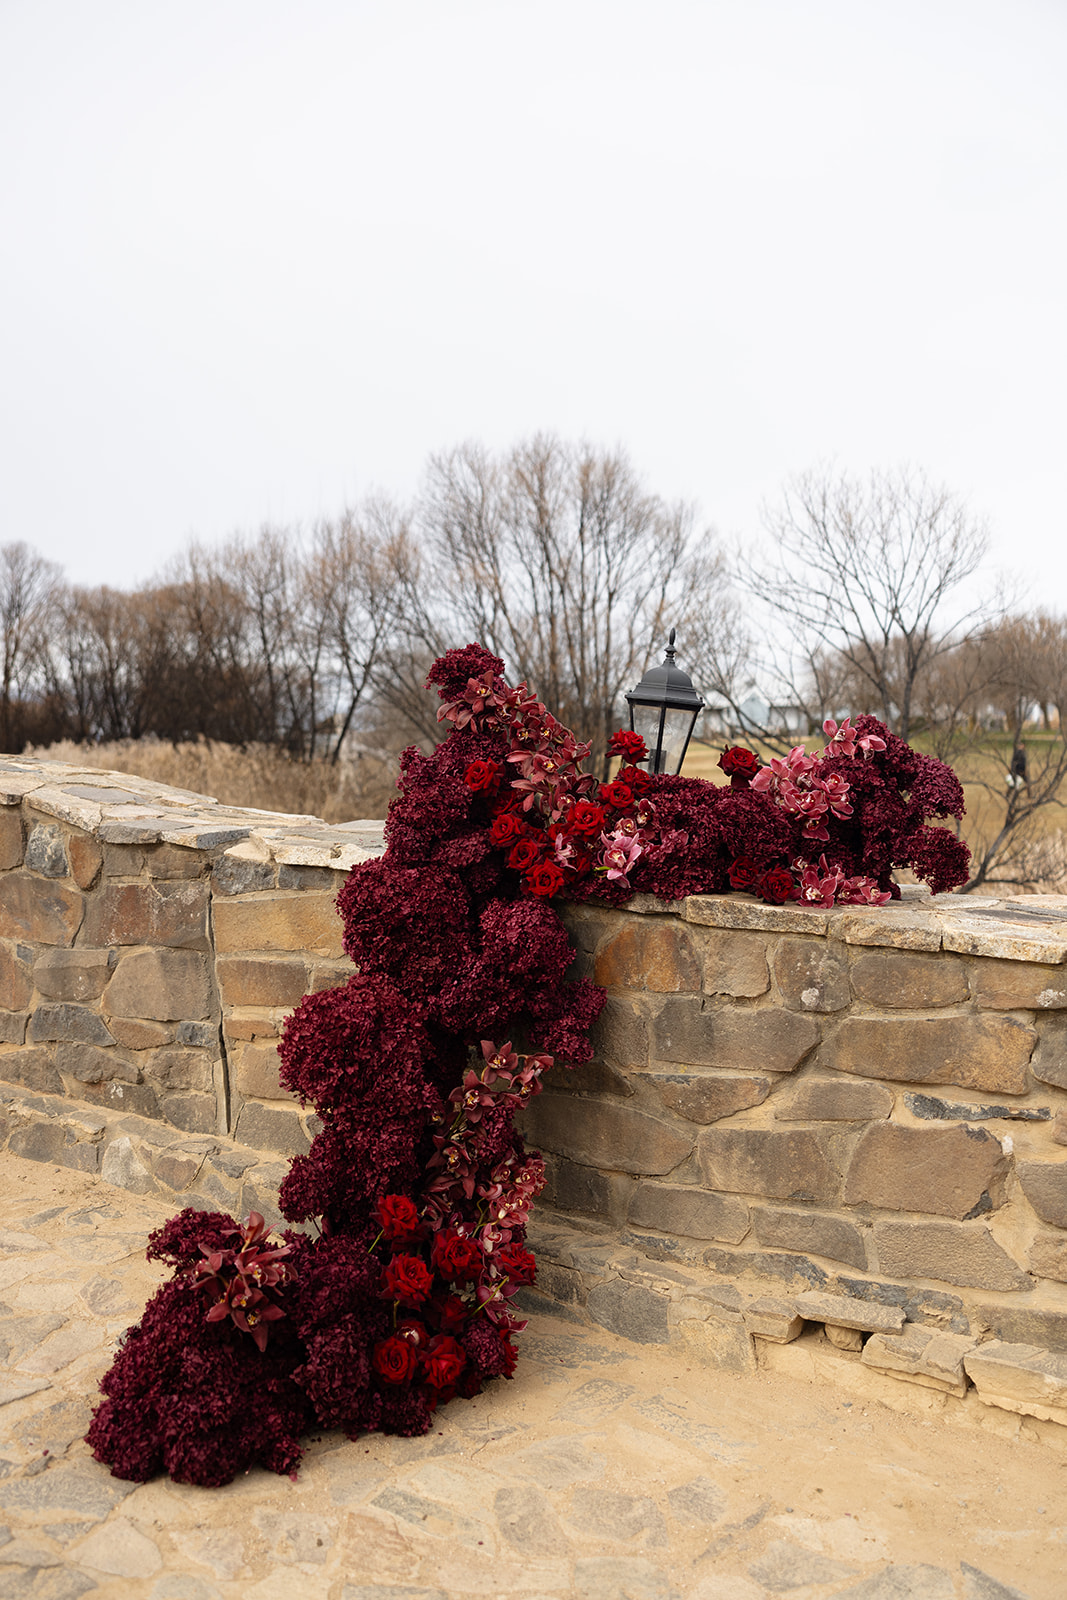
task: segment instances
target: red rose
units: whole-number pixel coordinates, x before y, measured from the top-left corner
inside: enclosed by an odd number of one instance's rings
[[[600,784],[599,789],[600,799],[606,804],[621,810],[631,805],[633,798],[632,788],[627,783],[617,781],[607,784]]]
[[[377,1203],[376,1212],[382,1234],[390,1241],[401,1240],[408,1241],[420,1238],[423,1228],[416,1206],[410,1198],[400,1195],[383,1195]]]
[[[375,1372],[388,1384],[399,1385],[410,1381],[416,1369],[418,1358],[414,1344],[405,1337],[395,1334],[375,1345],[372,1360]]]
[[[731,786],[744,786],[756,775],[760,767],[759,758],[751,751],[744,747],[729,747],[723,751],[717,764],[731,780]]]
[[[420,1258],[405,1253],[394,1257],[385,1268],[383,1279],[383,1292],[386,1297],[412,1307],[420,1305],[428,1296],[432,1283],[431,1275],[425,1264]]]
[[[542,856],[542,847],[537,840],[530,838],[523,838],[512,847],[507,857],[507,865],[523,872],[536,865]]]
[[[614,782],[626,784],[635,795],[642,793],[648,788],[652,781],[650,774],[642,768],[629,765],[620,768]]]
[[[647,749],[643,737],[634,731],[619,730],[612,736],[608,748],[608,754],[622,756],[628,762],[637,762],[647,758]]]
[[[454,1333],[460,1332],[467,1321],[471,1307],[457,1294],[449,1294],[442,1297],[435,1297],[432,1303],[432,1309],[436,1314],[442,1331]]]
[[[785,868],[779,867],[768,870],[756,883],[756,892],[765,900],[773,904],[781,904],[795,898],[796,891],[793,875]]]
[[[441,1334],[431,1340],[428,1350],[421,1356],[424,1381],[437,1391],[447,1389],[455,1383],[466,1363],[466,1357],[462,1348],[451,1335]]]
[[[505,1363],[502,1375],[506,1378],[512,1378],[517,1362],[517,1352],[512,1345],[506,1332],[500,1336],[501,1345],[503,1350]]]
[[[506,811],[495,817],[490,828],[490,841],[498,847],[509,847],[522,838],[527,833],[527,824],[513,812]]]
[[[551,897],[562,887],[564,880],[563,870],[554,862],[545,860],[524,873],[524,881],[530,893],[536,896]]]
[[[733,889],[743,891],[751,891],[760,875],[760,869],[750,857],[742,855],[733,862],[728,871],[729,881]]]
[[[472,763],[466,770],[465,781],[468,787],[477,792],[494,790],[499,787],[503,771],[500,764],[491,760],[479,760]]]
[[[535,1281],[536,1265],[534,1255],[517,1242],[506,1244],[497,1254],[495,1259],[506,1276],[511,1282],[528,1285]]]
[[[434,1238],[431,1255],[432,1264],[436,1272],[447,1281],[459,1283],[469,1282],[478,1277],[483,1265],[482,1250],[475,1240],[463,1236],[449,1229],[438,1233]]]
[[[603,807],[582,799],[573,806],[567,817],[566,829],[570,834],[580,837],[596,837],[603,827],[606,819]]]

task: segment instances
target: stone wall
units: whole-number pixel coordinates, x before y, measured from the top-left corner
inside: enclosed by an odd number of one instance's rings
[[[282,1020],[305,992],[343,982],[353,971],[343,953],[335,897],[351,865],[382,852],[381,823],[328,826],[316,818],[229,809],[206,797],[99,770],[6,757],[0,761],[0,1069],[10,1149],[91,1169],[139,1174],[137,1188],[204,1194],[205,1167],[247,1170],[259,1151],[282,1157],[306,1150],[316,1122],[279,1084],[276,1046]],[[224,1198],[239,1203],[241,1194],[228,1182]]]
[[[715,1366],[809,1362],[813,1336],[834,1359],[955,1397],[977,1389],[993,1405],[1067,1423],[1067,898],[945,898],[910,889],[896,907],[823,911],[763,906],[744,896],[695,897],[672,908],[642,897],[623,910],[562,907],[579,952],[575,966],[608,989],[592,1064],[570,1073],[558,1067],[526,1115],[527,1138],[546,1152],[550,1184],[538,1215],[539,1290],[568,1312],[639,1339],[679,1340]],[[18,1154],[78,1167],[137,1191],[278,1217],[273,1203],[287,1156],[306,1149],[316,1121],[279,1088],[276,1046],[281,1022],[302,994],[348,977],[334,897],[352,863],[381,853],[381,826],[241,811],[126,776],[10,758],[0,761],[0,1137]]]

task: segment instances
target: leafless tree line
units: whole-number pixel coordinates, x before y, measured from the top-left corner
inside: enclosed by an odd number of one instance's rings
[[[1035,881],[1034,861],[1048,855],[1043,817],[1057,806],[1067,767],[1061,720],[1067,713],[1067,624],[1056,615],[1023,613],[1002,591],[995,599],[978,589],[987,533],[958,498],[915,471],[872,472],[865,480],[823,469],[793,481],[764,519],[767,542],[729,558],[692,509],[650,493],[624,454],[539,435],[499,454],[472,443],[431,459],[416,503],[405,508],[379,498],[305,531],[271,527],[211,549],[193,543],[153,581],[133,590],[69,586],[58,569],[22,543],[0,546],[0,747],[11,751],[64,738],[93,743],[144,738],[270,746],[298,762],[337,761],[357,747],[396,751],[414,739],[428,746],[439,736],[433,699],[422,688],[429,663],[445,649],[477,639],[492,649],[591,745],[599,767],[630,688],[676,626],[686,668],[716,711],[718,736],[759,738],[771,749],[817,730],[825,716],[868,711],[954,765],[986,796],[973,884]],[[751,686],[791,714],[753,725]]]

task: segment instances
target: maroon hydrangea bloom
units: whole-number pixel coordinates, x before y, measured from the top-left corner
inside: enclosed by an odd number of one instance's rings
[[[433,664],[426,678],[427,687],[436,687],[442,699],[447,701],[455,699],[465,690],[470,679],[480,677],[488,671],[495,677],[504,677],[505,663],[476,642],[465,647],[448,651]]]

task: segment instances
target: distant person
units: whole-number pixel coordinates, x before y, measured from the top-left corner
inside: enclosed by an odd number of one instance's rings
[[[1015,790],[1024,789],[1029,793],[1027,753],[1024,746],[1020,744],[1013,749],[1007,783],[1009,788]]]

